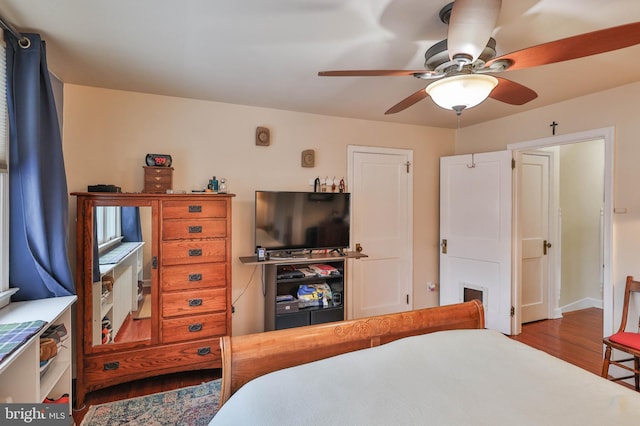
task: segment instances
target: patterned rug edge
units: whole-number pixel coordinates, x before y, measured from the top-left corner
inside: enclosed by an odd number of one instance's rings
[[[202,425],[207,425],[217,411],[220,392],[221,379],[217,379],[200,384],[158,393],[90,406],[80,425],[81,426],[107,426],[127,424],[132,426],[137,425],[162,425],[171,426],[179,424]]]

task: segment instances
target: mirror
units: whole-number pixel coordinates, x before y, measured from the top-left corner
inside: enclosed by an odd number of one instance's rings
[[[152,320],[152,309],[154,293],[152,282],[152,206],[128,206],[102,205],[93,207],[93,227],[92,282],[91,294],[92,300],[92,346],[98,346],[147,340],[151,340]]]

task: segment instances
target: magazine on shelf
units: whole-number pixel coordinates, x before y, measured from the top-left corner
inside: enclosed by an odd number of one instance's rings
[[[332,266],[327,264],[312,264],[308,266],[309,269],[314,272],[318,275],[323,276],[335,275],[339,275],[339,270]]]

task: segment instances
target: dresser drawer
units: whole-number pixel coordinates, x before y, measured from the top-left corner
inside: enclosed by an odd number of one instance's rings
[[[199,288],[226,287],[226,263],[206,263],[204,264],[196,264],[169,266],[162,268],[161,273],[161,285],[163,291],[170,291],[187,290]]]
[[[211,338],[198,341],[168,345],[160,347],[141,349],[88,357],[84,357],[84,364],[86,384],[88,389],[94,389],[140,378],[193,369],[197,366],[201,368],[221,368],[221,358],[219,344],[219,338]]]
[[[190,239],[219,238],[226,237],[227,222],[223,219],[177,219],[175,220],[165,220],[163,223],[163,240]]]
[[[162,321],[162,343],[171,343],[189,340],[193,340],[218,336],[222,336],[226,334],[226,313],[222,312],[213,314],[191,316],[165,320]]]
[[[226,259],[226,240],[213,240],[209,241],[205,240],[184,240],[180,241],[162,242],[162,263],[163,267],[167,265],[175,265],[214,262],[224,262]]]
[[[143,192],[148,193],[166,193],[166,191],[172,189],[172,185],[169,183],[165,183],[161,184],[157,183],[145,183],[144,189]]]
[[[184,315],[190,315],[217,312],[218,311],[225,311],[226,307],[226,288],[215,288],[217,289],[196,290],[166,293],[162,293],[162,316],[166,318]]]
[[[195,200],[191,201],[169,200],[164,200],[162,204],[162,215],[163,219],[182,219],[205,218],[226,218],[227,214],[227,200]],[[215,195],[210,196],[215,198]]]
[[[154,173],[145,173],[145,183],[156,184],[164,184],[171,183],[172,181],[172,175],[171,173],[160,173],[162,174]],[[168,170],[168,172],[171,172],[171,170]]]

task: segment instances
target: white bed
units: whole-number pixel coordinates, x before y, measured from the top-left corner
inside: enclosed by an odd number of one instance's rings
[[[459,329],[407,337],[364,350],[359,350],[280,370],[258,377],[243,385],[227,400],[212,420],[211,425],[410,425],[414,424],[455,425],[640,425],[640,394],[528,346],[512,340],[497,332],[484,329]]]

